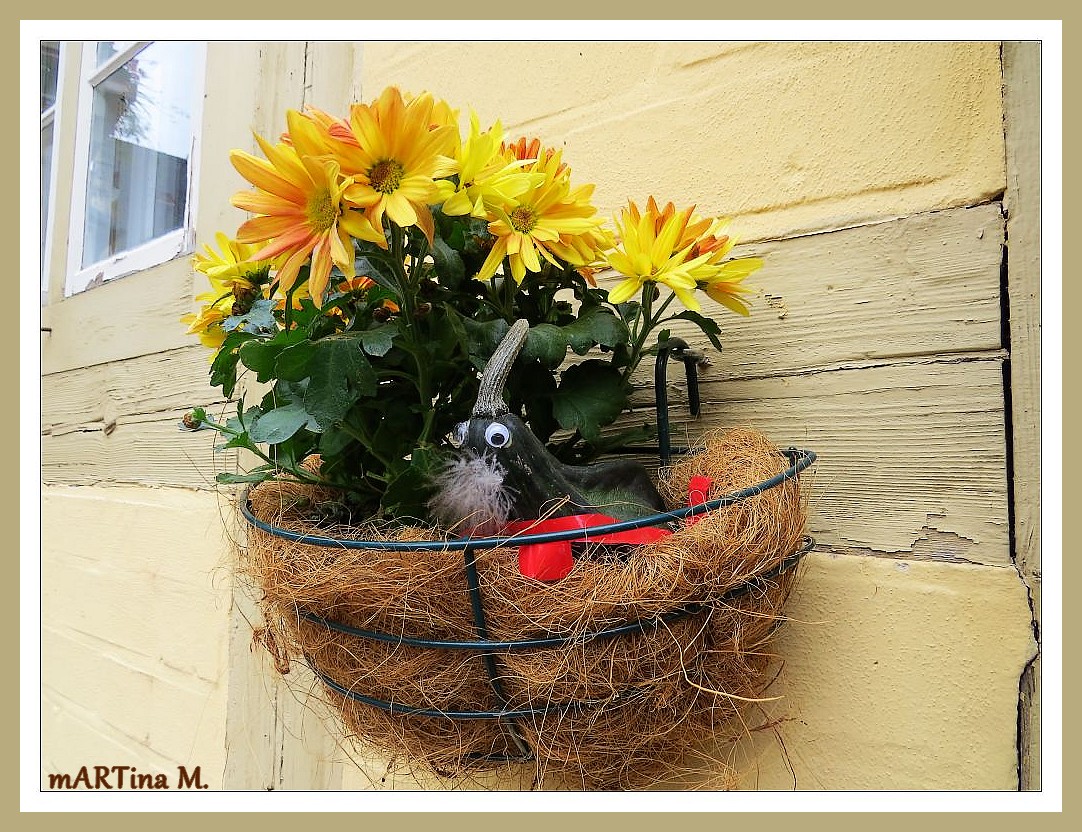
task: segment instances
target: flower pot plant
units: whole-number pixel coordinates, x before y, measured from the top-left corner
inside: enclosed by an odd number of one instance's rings
[[[251,186],[232,200],[250,215],[232,238],[222,234],[193,261],[211,285],[188,329],[214,351],[209,380],[231,399],[245,370],[262,387],[257,402],[240,395],[234,416],[220,421],[199,407],[184,420],[187,428],[215,430],[226,448],[245,449],[261,462],[244,473],[220,473],[218,481],[253,486],[245,505],[252,523],[246,567],[263,590],[267,626],[259,633],[285,669],[297,657],[313,666],[350,731],[446,773],[516,757],[571,768],[583,783],[634,785],[647,760],[672,760],[688,740],[671,726],[676,687],[695,694],[676,709],[692,734],[722,713],[698,701],[707,690],[731,704],[756,698],[757,650],[774,622],[789,586],[804,523],[795,476],[815,455],[785,458],[759,435],[725,434],[709,450],[657,478],[636,463],[608,458],[614,450],[651,436],[650,421],[625,420],[637,367],[668,344],[672,322],[689,321],[719,350],[720,326],[699,307],[704,294],[737,314],[748,315],[744,279],[763,264],[758,258],[734,258],[723,220],[655,200],[628,203],[608,226],[591,202],[593,185],[574,184],[562,151],[525,139],[506,141],[499,122],[483,131],[475,114],[462,132],[457,111],[428,94],[408,96],[393,87],[339,118],[313,108],[286,113],[286,130],[275,142],[256,136],[262,156],[233,150],[230,161]],[[511,538],[562,516],[558,542],[666,510],[678,521],[653,536],[596,538],[593,554],[580,551],[556,573],[529,570]],[[585,748],[582,730],[609,743],[612,730],[627,730],[630,706],[655,729],[637,755]],[[554,710],[586,701],[591,715],[544,726]],[[740,660],[721,669],[688,657],[716,653],[721,644]],[[493,650],[520,675],[502,683]],[[480,643],[466,671],[458,644]],[[364,643],[373,665],[360,667],[353,639]],[[388,675],[389,654],[410,668]],[[755,518],[764,511],[773,518],[768,536]],[[617,276],[606,290],[594,278],[601,272]],[[643,655],[656,674],[636,677]],[[745,597],[756,579],[771,590]],[[720,499],[750,486],[745,501]],[[724,616],[710,604],[726,598]]]

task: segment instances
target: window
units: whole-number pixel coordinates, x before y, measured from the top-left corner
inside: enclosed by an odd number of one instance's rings
[[[134,42],[114,41],[83,44],[66,296],[92,285],[162,263],[192,249],[193,179],[203,87],[204,44],[187,42]]]
[[[46,253],[50,227],[50,194],[52,189],[53,159],[55,152],[55,119],[60,61],[60,41],[40,41],[40,137],[41,141],[40,190],[40,256],[43,303],[47,285]]]

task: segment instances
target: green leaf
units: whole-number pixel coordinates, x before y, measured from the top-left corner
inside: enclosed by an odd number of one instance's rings
[[[396,293],[398,289],[397,284],[392,275],[391,269],[388,264],[380,261],[379,256],[374,253],[370,256],[358,256],[355,260],[355,270],[358,277],[368,277],[379,285]]]
[[[229,431],[239,434],[244,434],[263,411],[258,407],[251,407],[243,410],[243,399],[237,403],[237,416],[227,420],[226,427]]]
[[[542,323],[529,329],[526,341],[521,352],[521,357],[526,360],[536,359],[550,369],[555,369],[561,365],[566,357],[568,342],[563,330],[559,327],[549,324]]]
[[[589,360],[570,367],[563,372],[560,384],[553,398],[553,415],[562,427],[569,430],[577,430],[588,441],[594,441],[598,437],[600,428],[612,423],[626,406],[627,394],[619,371],[608,362],[599,360]]]
[[[431,252],[440,283],[452,289],[456,289],[466,277],[465,270],[465,265],[459,253],[440,237],[435,236]]]
[[[623,320],[628,323],[633,321],[639,316],[641,305],[638,301],[628,301],[618,305],[617,308]]]
[[[713,346],[720,352],[723,348],[719,336],[721,331],[720,326],[712,319],[690,310],[686,310],[672,317],[687,320],[696,324],[708,338]]]
[[[319,428],[300,402],[295,401],[285,406],[276,408],[261,415],[249,429],[249,436],[252,441],[275,445],[285,441],[304,428],[318,432]]]
[[[553,415],[553,397],[557,388],[557,383],[551,371],[547,369],[537,362],[528,362],[509,379],[508,392],[513,411],[517,412],[520,401],[531,430],[542,442],[546,442],[559,427]]]
[[[235,448],[242,448],[250,450],[254,449],[254,444],[247,433],[232,437],[226,442],[216,446],[215,451],[219,452]]]
[[[227,332],[239,329],[254,333],[271,333],[278,330],[278,324],[272,312],[276,302],[272,299],[259,299],[254,301],[249,311],[241,315],[227,317],[221,326]]]
[[[563,332],[571,349],[578,355],[585,355],[594,345],[599,344],[605,347],[613,348],[628,341],[629,333],[626,324],[605,308],[596,306],[586,309],[574,323],[563,327]]]
[[[384,510],[400,518],[405,517],[423,518],[427,516],[426,501],[432,494],[431,475],[441,458],[433,449],[417,448],[412,451],[409,464],[389,482],[382,501]]]
[[[256,372],[258,382],[266,382],[276,377],[276,362],[280,354],[288,347],[305,340],[307,336],[303,330],[295,329],[287,331],[283,330],[277,333],[273,338],[266,340],[254,340],[246,342],[241,348],[239,353],[241,362],[250,369]]]
[[[644,424],[600,437],[592,443],[592,450],[598,455],[610,453],[618,450],[623,446],[652,440],[656,438],[656,428],[648,422]]]
[[[393,337],[399,333],[395,324],[386,324],[371,330],[357,332],[363,350],[370,355],[377,357],[382,357],[393,347]]]
[[[331,430],[323,433],[319,440],[319,452],[325,457],[332,457],[342,453],[356,440],[344,431],[340,430]]]
[[[292,325],[297,328],[304,329],[308,327],[315,319],[321,316],[321,311],[309,297],[299,298],[300,309],[291,309],[291,317]],[[296,299],[293,303],[299,303]]]
[[[228,333],[212,363],[210,373],[210,382],[212,386],[220,386],[226,399],[233,395],[236,383],[236,369],[239,358],[238,350],[240,346],[256,337],[252,334],[240,331]]]
[[[418,440],[423,419],[419,406],[408,404],[400,398],[396,401],[387,402],[386,416],[381,419],[373,432],[369,432],[372,444],[386,456],[394,458],[404,458],[411,450]]]
[[[462,253],[465,259],[483,260],[491,246],[487,244],[496,238],[488,231],[488,221],[482,218],[466,217],[464,241],[461,247],[453,246]]]
[[[484,366],[510,328],[506,321],[502,319],[496,319],[484,322],[478,322],[468,318],[463,318],[463,323],[465,327],[469,342],[469,351],[470,357],[476,367],[480,368]]]
[[[341,321],[337,316],[328,314],[321,314],[320,316],[313,318],[306,328],[306,333],[309,340],[315,341],[337,332],[339,328]]]
[[[364,355],[359,338],[355,335],[337,335],[328,337],[316,342],[317,353],[312,362],[309,383],[304,399],[305,410],[312,415],[323,430],[329,429],[342,420],[354,402],[363,396],[375,395],[377,383],[375,372]]]
[[[314,344],[307,339],[281,350],[274,360],[274,373],[279,379],[294,382],[298,382],[308,377],[310,373],[309,368],[312,359],[316,352]]]
[[[447,237],[447,242],[450,247],[460,252],[465,246],[466,240],[465,227],[460,223],[455,223],[450,233]]]
[[[450,305],[440,305],[435,311],[442,316],[446,322],[446,326],[456,346],[464,353],[468,353],[470,341],[466,330],[465,321],[470,320],[465,318]]]
[[[275,473],[274,469],[257,470],[244,474],[235,474],[224,472],[216,474],[216,482],[223,484],[258,483],[271,479]]]

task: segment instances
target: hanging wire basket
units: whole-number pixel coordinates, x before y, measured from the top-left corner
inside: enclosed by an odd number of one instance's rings
[[[531,637],[510,639],[492,638],[477,561],[479,553],[561,542],[587,544],[605,536],[647,528],[686,525],[749,500],[795,480],[817,460],[814,451],[793,447],[781,451],[789,467],[742,489],[678,509],[588,528],[476,538],[430,539],[352,539],[286,528],[258,516],[246,493],[240,512],[253,529],[290,543],[333,550],[361,550],[374,553],[411,553],[420,557],[461,552],[473,638],[410,635],[346,623],[321,610],[293,603],[291,627],[321,629],[330,637],[348,639],[353,655],[363,651],[365,643],[391,650],[436,651],[475,659],[484,670],[495,706],[439,705],[376,696],[364,689],[365,678],[336,679],[302,646],[300,654],[322,684],[342,701],[383,712],[389,719],[465,723],[487,722],[495,725],[505,740],[504,746],[464,752],[455,760],[459,765],[522,762],[546,756],[536,733],[539,725],[587,719],[591,711],[618,709],[628,703],[642,702],[644,688],[634,685],[595,699],[521,701],[504,690],[510,675],[502,665],[514,655],[540,651],[582,651],[591,645],[656,634],[694,616],[711,616],[715,610],[731,608],[749,596],[765,594],[798,565],[815,542],[805,535],[792,550],[776,553],[767,567],[706,600],[683,604],[662,613],[627,620],[615,625],[570,634],[541,632]],[[689,449],[673,449],[670,444],[664,367],[674,351],[688,369],[689,402],[694,415],[698,410],[698,395],[692,360],[678,344],[657,356],[659,446],[653,449],[664,463]],[[631,779],[622,775],[613,781],[626,786]],[[445,756],[432,768],[449,768]],[[648,449],[639,447],[628,449],[640,454]],[[353,730],[363,734],[354,718]],[[407,753],[418,754],[415,746]]]

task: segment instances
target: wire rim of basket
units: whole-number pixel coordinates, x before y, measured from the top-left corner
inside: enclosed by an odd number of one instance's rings
[[[436,550],[447,551],[478,550],[562,541],[587,541],[589,537],[632,530],[680,520],[706,513],[753,497],[796,477],[815,462],[817,454],[809,449],[791,447],[780,451],[792,462],[786,470],[758,483],[735,492],[695,505],[605,525],[593,526],[587,530],[577,529],[563,531],[478,538],[454,538],[439,540],[363,540],[333,537],[289,530],[260,519],[252,511],[249,492],[245,491],[240,504],[241,514],[249,524],[264,532],[286,540],[314,546],[392,551],[413,551]]]

